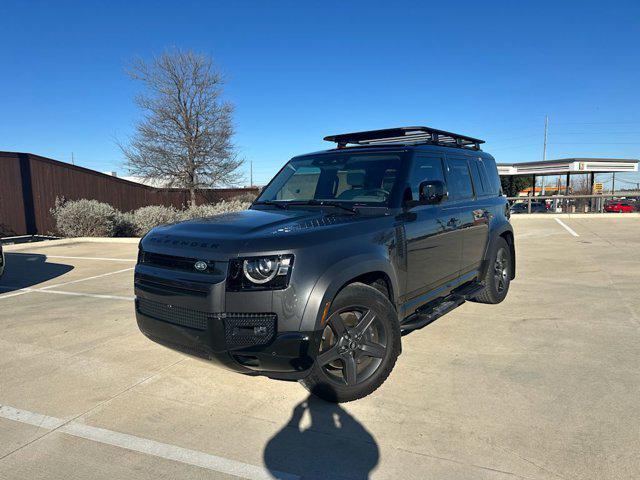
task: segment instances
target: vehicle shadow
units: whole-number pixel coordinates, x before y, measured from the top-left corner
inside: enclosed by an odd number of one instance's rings
[[[361,423],[338,404],[328,403],[311,395],[294,408],[290,419],[276,435],[269,440],[264,450],[264,463],[274,477],[279,478],[281,471],[297,475],[305,479],[328,479],[332,478],[357,479],[367,479],[379,461],[379,449],[374,437]],[[310,422],[302,422],[307,412]]]
[[[41,254],[13,253],[5,252],[5,267],[4,274],[0,279],[0,293],[5,293],[19,289],[32,287],[44,282],[60,276],[74,269],[73,265],[47,262],[47,256]]]

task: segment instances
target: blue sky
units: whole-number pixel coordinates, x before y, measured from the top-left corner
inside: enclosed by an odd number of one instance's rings
[[[102,171],[115,170],[126,175],[114,138],[127,139],[139,114],[132,99],[140,87],[125,76],[124,67],[133,56],[149,57],[172,45],[211,54],[227,79],[225,97],[235,104],[236,143],[246,162],[253,161],[255,183],[265,183],[291,155],[329,147],[321,138],[331,133],[405,125],[428,125],[487,139],[486,149],[500,162],[541,160],[544,116],[551,117],[547,158],[578,156],[640,158],[640,1],[483,2],[443,2],[165,1],[60,1],[56,2],[4,0],[0,5],[2,24],[0,92],[0,150],[27,151],[70,162],[72,151],[77,164]]]

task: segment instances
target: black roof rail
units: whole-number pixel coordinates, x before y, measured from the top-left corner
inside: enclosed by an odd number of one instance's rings
[[[357,145],[403,144],[418,143],[427,143],[460,148],[471,148],[476,150],[480,150],[480,144],[486,143],[482,140],[445,131],[423,126],[411,126],[358,132],[326,136],[323,140],[337,143],[337,148],[341,149],[346,148],[348,144]]]

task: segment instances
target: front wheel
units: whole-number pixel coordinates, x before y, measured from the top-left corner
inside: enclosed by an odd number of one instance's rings
[[[355,400],[368,395],[377,389],[387,378],[394,366],[401,349],[399,324],[395,310],[386,296],[375,288],[361,283],[353,283],[344,288],[336,297],[332,304],[327,321],[324,326],[317,356],[309,376],[299,382],[315,395],[325,400],[333,402],[345,402]]]

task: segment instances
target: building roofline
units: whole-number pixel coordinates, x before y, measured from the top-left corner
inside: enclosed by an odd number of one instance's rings
[[[638,172],[638,160],[634,159],[598,158],[565,158],[563,159],[514,163],[503,163],[497,164],[499,173],[504,176],[509,176],[538,175],[543,176],[572,174],[626,172]]]
[[[498,163],[497,166],[512,166],[516,167],[519,166],[542,165],[549,165],[559,163],[586,162],[612,162],[635,163],[639,163],[640,160],[636,159],[608,158],[590,158],[586,157],[582,158],[577,157],[573,158],[567,158],[548,160],[508,163]]]

